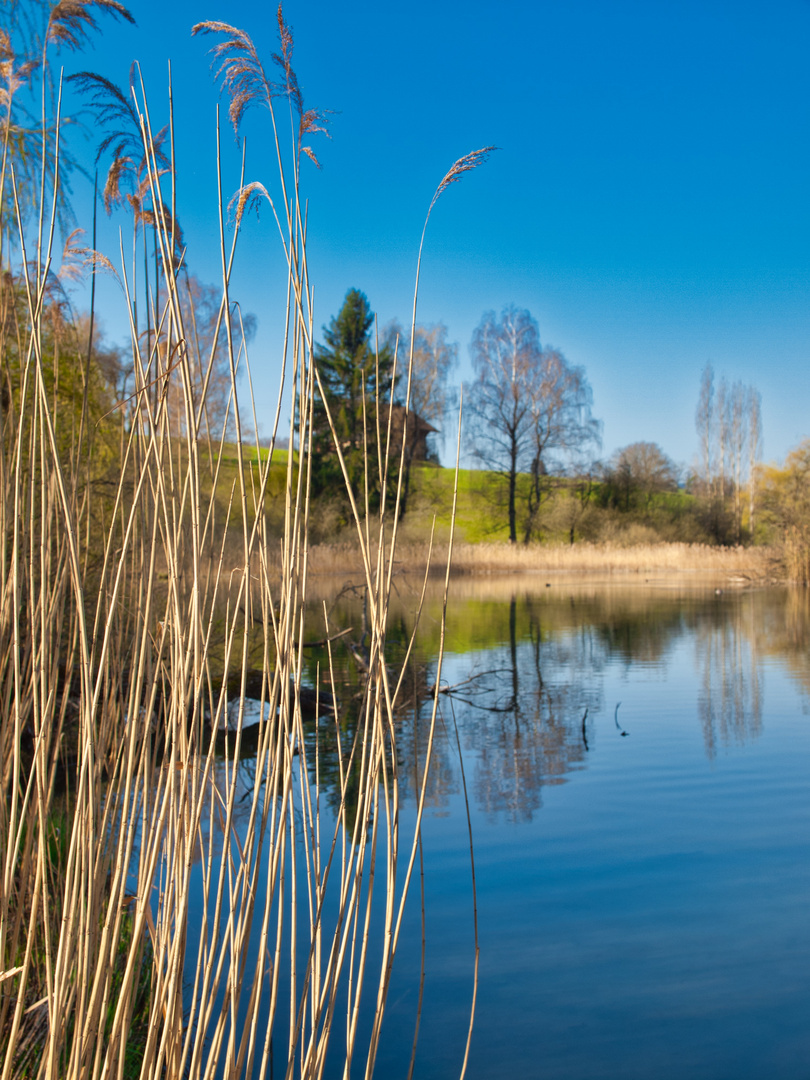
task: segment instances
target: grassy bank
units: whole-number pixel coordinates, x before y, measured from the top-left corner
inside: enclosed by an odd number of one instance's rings
[[[658,539],[653,529],[632,521],[607,529],[612,538],[599,540],[579,539],[574,543],[554,529],[553,507],[549,508],[548,540],[510,545],[507,525],[498,512],[497,491],[501,479],[497,474],[471,469],[459,471],[456,531],[452,571],[455,575],[515,573],[591,576],[701,575],[705,577],[736,578],[741,583],[786,580],[783,552],[775,545],[726,545]],[[454,469],[420,464],[414,467],[408,513],[402,521],[396,562],[400,570],[422,574],[428,561],[430,530],[434,530],[433,562],[442,567],[446,560],[453,501]],[[334,503],[324,499],[311,501],[309,572],[320,576],[363,571],[353,526],[340,526]],[[269,468],[264,506],[268,530],[272,534],[282,525],[288,451],[275,449]],[[238,456],[235,447],[227,443],[220,454],[217,493],[222,518],[226,514],[229,493],[238,483]],[[257,451],[243,449],[243,473],[248,490],[256,490],[259,462]],[[696,499],[683,492],[662,499],[662,507],[673,513],[690,513]],[[564,485],[557,494],[557,519],[560,503],[571,498]],[[261,449],[261,460],[266,466],[268,450]],[[297,454],[292,473],[297,477]]]
[[[508,525],[498,498],[504,488],[503,477],[485,470],[459,470],[453,566],[454,574],[535,573],[594,575],[696,574],[737,577],[747,581],[775,581],[788,579],[784,552],[776,545],[724,545],[691,538],[699,500],[688,492],[664,493],[650,504],[647,520],[598,507],[599,493],[597,484],[571,544],[570,527],[560,523],[570,520],[573,504],[582,507],[568,480],[549,478],[556,490],[549,497],[542,523],[542,539],[513,545],[508,542]],[[432,530],[440,563],[446,556],[453,504],[455,470],[418,462],[412,469],[407,513],[400,524],[399,568],[417,571],[426,565]],[[309,520],[310,572],[322,575],[362,569],[357,559],[353,526],[342,524],[340,507],[329,496],[311,501]],[[264,507],[269,535],[281,534],[288,451],[276,449],[269,469]],[[221,520],[227,515],[228,493],[238,484],[238,457],[235,446],[225,444],[220,455],[217,495]],[[243,452],[243,473],[248,491],[256,491],[259,463],[256,448]],[[261,460],[267,463],[267,450],[261,450]],[[297,477],[297,454],[292,473]]]
[[[769,542],[771,525],[760,504],[754,537],[751,533],[748,509],[740,522],[733,515],[728,501],[686,489],[647,491],[639,487],[619,494],[609,475],[594,467],[588,476],[547,475],[542,478],[539,501],[529,474],[517,474],[517,540],[522,543],[537,542],[567,544],[584,541],[595,545],[640,546],[661,542],[694,545],[731,545]],[[472,543],[509,540],[506,476],[492,471],[466,469],[459,473],[456,531],[460,540]],[[403,535],[412,539],[429,532],[434,516],[439,536],[448,528],[453,493],[454,471],[422,462],[413,467]]]

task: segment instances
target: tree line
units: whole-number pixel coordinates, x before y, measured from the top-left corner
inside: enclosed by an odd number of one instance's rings
[[[339,313],[323,329],[324,344],[316,348],[315,358],[322,380],[315,404],[313,486],[316,495],[332,491],[341,466],[332,444],[337,442],[356,497],[368,498],[372,505],[379,499],[386,466],[377,440],[388,445],[388,469],[403,465],[401,514],[407,511],[413,462],[439,460],[433,439],[458,399],[449,379],[458,362],[458,345],[448,342],[444,324],[415,327],[412,340],[397,320],[388,325],[377,342],[372,342],[373,315],[365,293],[350,288]],[[475,377],[464,389],[469,428],[468,446],[482,467],[505,478],[506,512],[511,542],[536,536],[542,507],[549,497],[551,470],[569,468],[571,462],[583,461],[599,442],[599,423],[591,415],[592,393],[583,368],[571,365],[558,348],[541,346],[537,324],[529,312],[509,306],[499,316],[487,311],[476,329],[471,348]]]
[[[805,443],[789,456],[783,467],[762,466],[762,404],[757,388],[716,376],[710,363],[702,372],[695,415],[698,450],[692,468],[679,467],[654,441],[639,441],[619,449],[607,460],[600,460],[600,423],[593,414],[593,393],[584,369],[569,362],[559,348],[541,342],[537,323],[530,312],[508,305],[500,314],[485,312],[471,341],[472,378],[464,384],[465,450],[478,467],[480,504],[489,520],[484,528],[515,543],[545,540],[637,542],[776,543],[790,555],[791,577],[810,577],[810,516],[802,495],[810,454]],[[314,357],[322,380],[314,404],[311,485],[315,499],[336,502],[342,471],[334,445],[338,444],[357,504],[377,507],[384,488],[392,497],[396,472],[402,464],[400,513],[404,515],[412,505],[416,465],[438,463],[438,441],[459,399],[451,380],[458,366],[458,346],[449,341],[445,325],[416,326],[413,336],[395,320],[378,332],[366,294],[355,288],[348,290],[341,309],[325,327]],[[326,535],[349,514],[327,517]]]
[[[693,470],[679,469],[655,442],[638,442],[617,451],[608,462],[600,460],[600,424],[593,414],[593,395],[584,369],[568,361],[560,349],[542,342],[532,313],[511,306],[483,314],[470,346],[473,376],[465,385],[465,447],[485,477],[480,483],[494,523],[513,543],[552,538],[593,539],[624,537],[744,542],[782,537],[797,513],[775,471],[761,468],[761,398],[753,387],[716,378],[710,364],[703,372],[696,415],[699,452]],[[75,231],[66,238],[60,274],[49,276],[44,302],[52,316],[54,364],[62,360],[58,390],[71,393],[66,360],[72,349],[85,386],[93,376],[95,417],[127,415],[150,394],[156,407],[162,379],[149,367],[165,331],[155,317],[166,288],[156,237],[160,224],[171,224],[178,289],[191,361],[191,397],[201,403],[196,417],[184,415],[177,382],[165,378],[173,433],[181,436],[190,422],[209,443],[211,468],[215,467],[212,434],[223,423],[232,436],[238,423],[233,381],[256,322],[239,316],[235,344],[226,343],[221,296],[181,266],[182,230],[166,199],[144,182],[146,161],[128,87],[121,88],[91,72],[73,76],[101,133],[96,163],[105,167],[102,201],[108,213],[120,206],[132,216],[132,276],[143,292],[132,294],[133,350],[104,346],[99,319],[73,312],[69,292],[71,278],[100,269],[99,256]],[[314,403],[312,489],[316,497],[340,499],[342,478],[333,443],[337,439],[355,498],[373,508],[402,462],[401,514],[410,510],[415,464],[439,460],[437,442],[459,398],[451,380],[458,364],[458,348],[442,323],[408,330],[394,320],[378,334],[366,295],[351,288],[339,313],[326,326],[315,356],[323,383]],[[21,63],[9,74],[4,116],[7,169],[14,163],[22,217],[28,218],[40,148],[36,125],[27,123],[25,95],[34,70]],[[3,290],[3,323],[8,329],[23,298],[22,277],[10,272],[7,266]],[[2,373],[4,409],[13,411],[14,348],[9,334]],[[165,165],[165,128],[154,136],[158,167]],[[796,450],[782,471],[792,476],[802,455]],[[66,150],[61,169],[70,170],[74,163]],[[67,221],[71,207],[62,201],[59,214]]]
[[[678,538],[671,518],[683,515],[684,501],[674,498],[681,488],[681,471],[655,443],[640,442],[621,449],[607,463],[599,460],[601,423],[593,416],[593,393],[584,369],[569,362],[559,348],[541,342],[538,325],[529,311],[509,305],[500,314],[485,312],[474,332],[470,348],[473,376],[464,386],[465,449],[478,466],[480,501],[491,521],[493,536],[505,531],[511,543],[553,538],[596,539],[634,524],[656,529],[660,539]],[[322,382],[314,406],[314,460],[312,480],[314,495],[328,498],[337,487],[341,467],[333,444],[337,442],[356,498],[377,505],[385,470],[381,449],[390,422],[388,469],[403,465],[401,514],[409,507],[414,462],[438,460],[435,440],[458,399],[449,381],[458,362],[458,346],[448,343],[445,326],[416,327],[412,349],[408,334],[395,320],[378,335],[366,295],[350,288],[339,313],[323,329],[323,344],[314,351]],[[696,525],[688,538],[703,539],[708,535]]]

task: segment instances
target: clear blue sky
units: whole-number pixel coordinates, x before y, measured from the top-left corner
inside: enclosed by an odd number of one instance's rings
[[[349,286],[364,290],[382,325],[395,316],[407,322],[421,225],[435,186],[454,159],[488,143],[501,147],[485,166],[448,191],[433,213],[426,244],[419,314],[421,322],[444,321],[460,349],[460,378],[470,377],[468,344],[483,311],[514,303],[535,315],[542,339],[585,368],[594,392],[594,414],[603,421],[603,456],[635,440],[654,441],[683,465],[696,453],[694,415],[701,369],[710,360],[718,376],[753,384],[762,392],[765,458],[778,459],[810,432],[810,141],[810,5],[807,1],[577,0],[401,4],[287,0],[283,11],[295,34],[294,64],[308,104],[334,109],[331,141],[315,136],[322,169],[305,164],[305,189],[310,200],[309,247],[318,327],[337,311]],[[242,0],[131,2],[138,29],[105,23],[105,33],[83,57],[66,57],[67,70],[91,67],[124,84],[132,58],[141,60],[154,115],[165,116],[166,60],[172,58],[178,144],[179,208],[193,273],[217,281],[214,88],[206,51],[213,40],[189,37],[192,24],[203,19],[225,20],[249,31],[268,64],[277,44],[274,6]],[[260,321],[251,356],[261,414],[269,417],[275,402],[284,266],[271,214],[247,222],[238,252],[234,294]],[[248,179],[275,180],[266,119],[258,110],[247,119]],[[223,122],[228,192],[238,186],[238,157],[232,134]],[[90,195],[77,181],[77,208],[84,221]],[[102,244],[116,255],[115,229],[105,226]]]

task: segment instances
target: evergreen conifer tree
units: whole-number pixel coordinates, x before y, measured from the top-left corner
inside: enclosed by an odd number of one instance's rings
[[[379,503],[381,466],[377,445],[377,409],[391,400],[393,355],[389,347],[383,346],[377,352],[371,336],[374,317],[365,294],[356,289],[349,289],[340,311],[323,330],[325,345],[316,345],[315,359],[341,451],[344,457],[352,489],[359,506],[363,506],[367,456],[370,505],[375,506]],[[313,463],[312,486],[314,494],[341,489],[340,468],[323,401],[316,395],[313,426]],[[382,453],[385,448],[385,430],[382,434]],[[380,421],[388,414],[383,409]]]

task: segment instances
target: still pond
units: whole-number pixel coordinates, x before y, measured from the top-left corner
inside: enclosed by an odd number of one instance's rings
[[[457,1076],[464,1054],[473,988],[474,926],[467,806],[472,826],[480,952],[479,982],[468,1075],[473,1080],[518,1076],[560,1080],[704,1080],[801,1080],[810,1076],[810,604],[805,591],[642,584],[624,587],[510,578],[453,582],[440,700],[442,723],[432,763],[423,833],[426,906],[426,985],[414,1076],[428,1080]],[[436,674],[440,597],[426,606],[408,668],[398,750],[402,775],[411,779],[403,815],[412,821]],[[375,1076],[406,1077],[421,973],[421,917],[417,884],[395,974]],[[361,597],[350,589],[329,602],[331,627],[353,627],[360,642]],[[395,656],[411,627],[415,596],[403,585],[390,622],[390,654]],[[360,672],[351,650],[340,643],[333,650],[338,679],[347,701]],[[328,804],[328,724],[313,725]],[[312,649],[310,686],[328,660]],[[250,784],[250,756],[244,760],[245,783]]]

